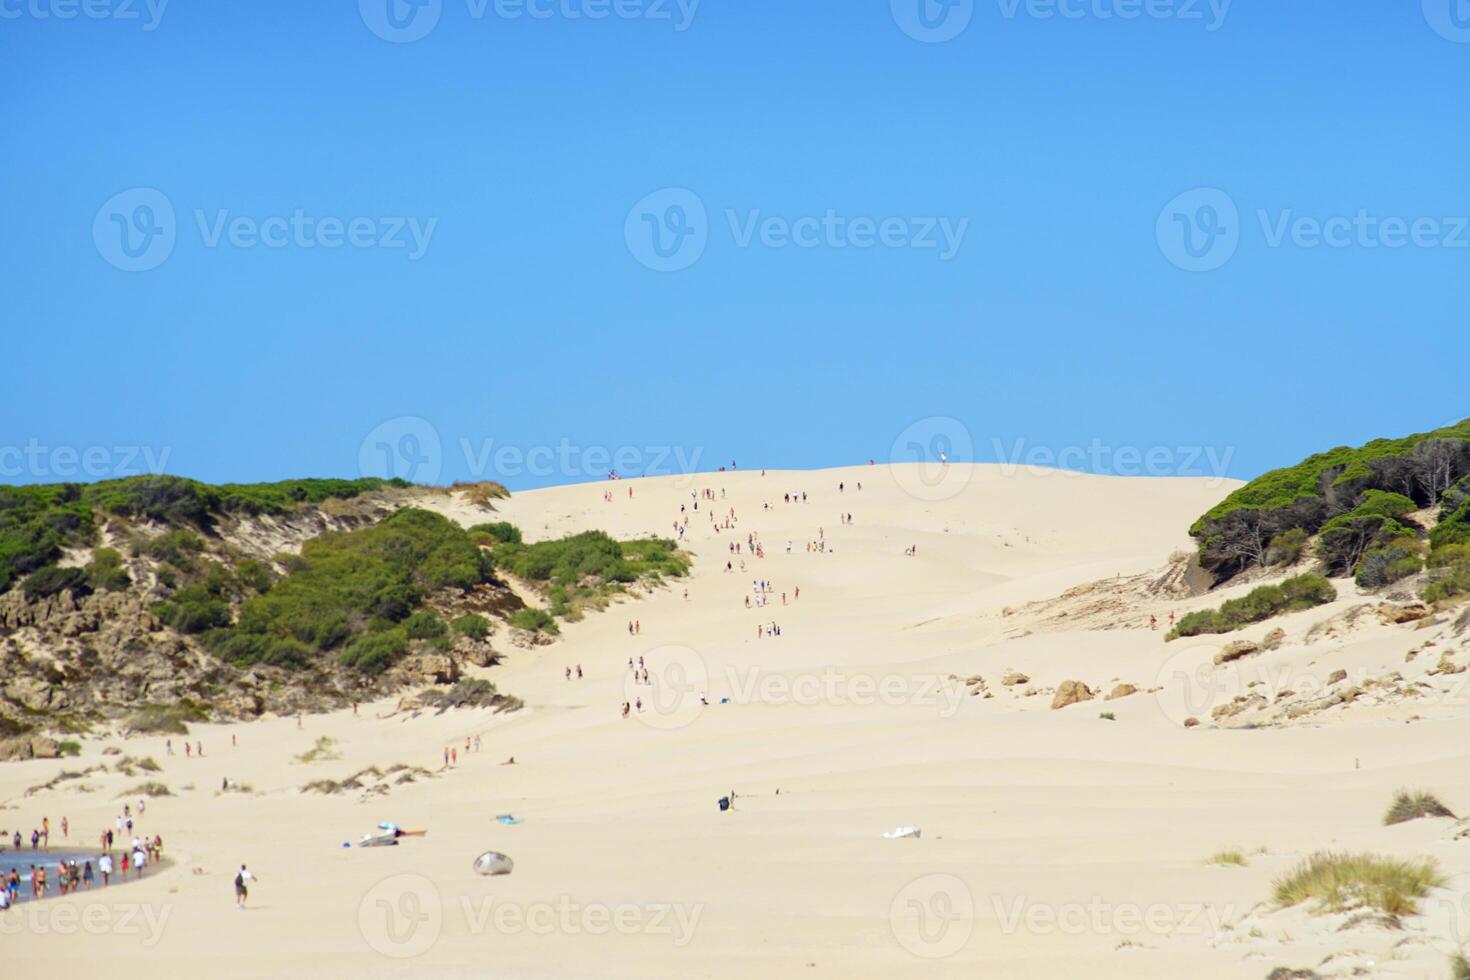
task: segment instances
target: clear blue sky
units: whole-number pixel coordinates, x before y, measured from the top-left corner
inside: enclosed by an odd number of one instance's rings
[[[674,445],[700,466],[818,467],[887,458],[912,422],[970,438],[952,453],[988,460],[1042,447],[1209,447],[1241,478],[1329,446],[1413,431],[1465,417],[1470,284],[1470,136],[1460,94],[1470,71],[1470,22],[1451,18],[1448,0],[1381,3],[1067,0],[1061,5],[989,0],[919,11],[908,0],[646,0],[534,0],[537,18],[507,0],[438,0],[421,9],[390,0],[206,2],[127,0],[0,0],[0,260],[6,356],[0,465],[6,483],[140,471],[149,457],[117,451],[142,446],[169,471],[215,481],[358,474],[381,449],[422,462],[418,478],[501,478],[515,488],[588,477],[622,446],[640,468]],[[1360,228],[1329,248],[1296,222],[1358,215],[1426,220],[1418,242],[1395,248]],[[669,272],[648,242],[649,223],[696,232]],[[1198,272],[1168,229],[1225,241]],[[500,446],[565,448],[558,460],[495,466]],[[844,221],[897,219],[885,244],[857,224],[813,232],[829,212]],[[339,222],[292,233],[270,218]],[[126,272],[131,248],[156,267]],[[339,243],[356,218],[364,247]],[[1202,209],[1224,196],[1239,217]]]

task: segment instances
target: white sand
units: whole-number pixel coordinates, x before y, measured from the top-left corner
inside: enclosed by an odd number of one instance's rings
[[[0,824],[12,830],[68,816],[72,840],[93,841],[121,805],[117,794],[148,777],[166,782],[178,795],[150,801],[139,829],[162,834],[173,866],[139,884],[54,901],[0,920],[6,959],[78,976],[874,977],[896,976],[1262,978],[1276,965],[1339,971],[1374,960],[1370,976],[1438,976],[1468,913],[1459,879],[1401,932],[1334,929],[1301,913],[1258,910],[1250,923],[1222,932],[1270,896],[1270,880],[1317,846],[1359,847],[1438,858],[1451,875],[1470,872],[1470,847],[1445,820],[1379,827],[1393,789],[1422,785],[1470,808],[1466,706],[1327,713],[1288,729],[1230,730],[1185,727],[1177,690],[1050,710],[1050,692],[1024,698],[999,682],[1013,668],[1046,689],[1068,679],[1151,688],[1181,651],[1147,628],[1147,617],[1219,602],[1160,600],[1069,632],[1014,608],[1090,581],[1162,568],[1195,518],[1235,486],[1217,481],[1120,479],[958,465],[934,488],[914,468],[717,474],[577,486],[520,494],[498,507],[532,539],[586,529],[667,536],[692,487],[716,489],[690,522],[691,579],[564,627],[560,642],[530,652],[496,639],[508,662],[483,674],[528,704],[520,713],[391,716],[393,701],[326,716],[194,728],[205,758],[165,757],[161,738],[87,742],[83,759],[0,767]],[[1384,672],[1425,635],[1373,623],[1343,642],[1288,647],[1271,657],[1309,672],[1343,664]],[[439,774],[373,800],[299,793],[302,783],[393,763],[423,765]],[[25,798],[25,788],[100,760],[105,743],[161,762],[161,775],[106,776]],[[391,849],[342,848],[385,818],[430,832]],[[727,545],[754,531],[768,556],[726,575]],[[476,877],[470,861],[492,847],[515,858],[512,876]],[[235,910],[230,881],[242,860],[259,876],[247,912]],[[1203,859],[1224,848],[1267,849],[1245,868],[1208,867]],[[478,732],[485,748],[440,774],[442,749]],[[1293,641],[1349,602],[1281,620]],[[773,606],[746,610],[742,601],[755,577],[774,581]],[[661,686],[628,687],[626,660],[643,654]],[[308,765],[292,760],[325,734],[342,758]],[[971,697],[950,676],[983,675],[995,698]],[[738,513],[737,531],[713,534],[706,513]],[[651,702],[642,719],[618,717],[625,695]],[[881,832],[919,824],[922,839],[882,840]],[[251,786],[254,794],[218,794],[224,776]],[[784,635],[756,640],[756,624],[776,620]],[[587,679],[566,683],[562,668],[581,663]],[[822,526],[830,553],[806,552]],[[736,790],[734,812],[718,812],[717,798]],[[781,493],[805,491],[808,504],[782,504]],[[515,827],[493,821],[505,811],[525,819]],[[485,519],[434,497],[464,520]]]

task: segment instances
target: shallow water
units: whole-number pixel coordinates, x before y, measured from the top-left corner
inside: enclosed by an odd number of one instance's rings
[[[49,850],[7,849],[0,851],[0,874],[7,879],[11,869],[15,869],[21,877],[21,887],[17,897],[21,903],[34,900],[30,884],[30,870],[32,865],[44,867],[47,881],[47,897],[55,897],[60,894],[57,884],[59,880],[59,866],[62,861],[76,861],[79,868],[84,868],[88,861],[92,862],[94,873],[93,890],[102,887],[102,877],[97,863],[100,851],[69,848],[57,848]],[[123,883],[121,868],[122,849],[116,847],[112,853],[114,870],[111,879],[111,886]],[[151,862],[144,867],[144,876],[152,874],[155,866]],[[129,869],[127,881],[136,881],[135,872]]]

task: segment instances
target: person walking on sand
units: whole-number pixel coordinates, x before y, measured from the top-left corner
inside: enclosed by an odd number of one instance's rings
[[[248,898],[248,888],[250,884],[258,880],[247,868],[243,862],[239,871],[235,877],[234,884],[237,908],[244,909]]]

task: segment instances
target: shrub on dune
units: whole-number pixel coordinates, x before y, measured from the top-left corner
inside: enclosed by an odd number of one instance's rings
[[[1393,825],[1427,817],[1444,817],[1455,818],[1455,814],[1434,795],[1426,792],[1417,792],[1399,791],[1383,820],[1384,825]]]
[[[1290,873],[1275,881],[1274,898],[1283,908],[1315,900],[1318,912],[1340,912],[1362,907],[1372,908],[1394,918],[1417,913],[1419,900],[1427,895],[1430,889],[1444,885],[1444,878],[1433,860],[1405,861],[1372,855],[1321,852],[1311,856]]]

